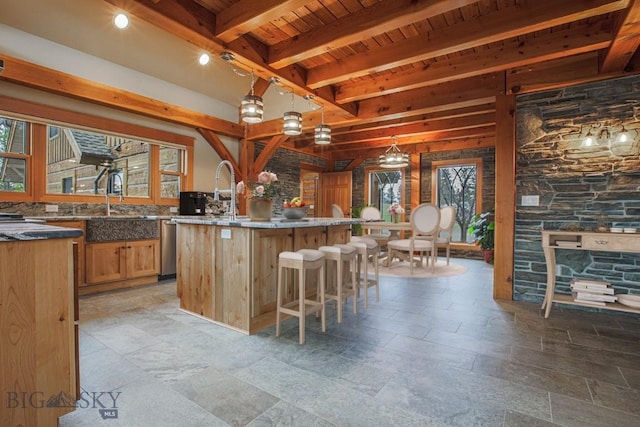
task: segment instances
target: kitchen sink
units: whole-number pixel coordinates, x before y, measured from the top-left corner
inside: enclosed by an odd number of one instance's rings
[[[113,217],[94,218],[86,221],[86,242],[102,242],[132,240],[159,239],[159,221],[154,217],[141,216],[133,218],[129,217],[125,218]]]

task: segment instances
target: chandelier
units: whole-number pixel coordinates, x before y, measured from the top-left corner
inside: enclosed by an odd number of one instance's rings
[[[403,168],[409,166],[409,153],[401,152],[397,145],[397,140],[396,136],[393,136],[393,142],[391,146],[386,150],[386,152],[380,155],[378,161],[380,167],[389,169],[394,168]]]

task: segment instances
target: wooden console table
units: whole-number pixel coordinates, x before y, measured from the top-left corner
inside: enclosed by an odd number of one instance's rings
[[[554,231],[542,231],[542,245],[545,257],[547,269],[547,287],[542,307],[545,311],[545,318],[549,317],[551,307],[553,302],[576,305],[587,306],[573,300],[571,295],[555,294],[556,270],[556,262],[555,249],[577,250],[640,253],[640,233],[613,233]],[[617,303],[606,303],[606,309],[636,313],[640,313],[640,310]]]

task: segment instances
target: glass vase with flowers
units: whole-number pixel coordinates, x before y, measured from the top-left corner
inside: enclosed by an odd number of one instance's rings
[[[272,199],[279,194],[279,189],[274,185],[278,180],[276,174],[268,171],[263,171],[258,174],[257,181],[249,185],[245,185],[244,181],[240,181],[236,186],[236,190],[237,194],[246,194],[248,201],[248,212],[252,221],[270,221],[272,213]]]
[[[390,205],[388,209],[388,213],[391,214],[392,220],[393,222],[397,223],[399,219],[399,216],[405,212],[401,205],[397,202],[395,202]]]

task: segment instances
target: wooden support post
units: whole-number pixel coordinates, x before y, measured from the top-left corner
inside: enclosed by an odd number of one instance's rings
[[[496,226],[495,236],[494,275],[493,299],[511,300],[513,296],[514,246],[515,212],[515,156],[516,152],[515,129],[515,95],[497,95],[496,100],[496,125],[495,174],[495,192],[496,196],[495,219]]]

